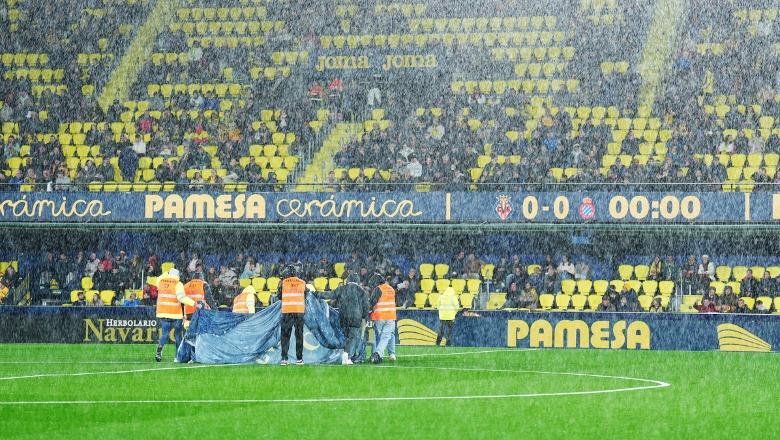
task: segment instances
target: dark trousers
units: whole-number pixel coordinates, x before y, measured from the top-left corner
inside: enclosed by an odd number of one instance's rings
[[[359,358],[359,351],[361,344],[360,344],[362,335],[361,334],[361,327],[359,326],[354,327],[352,326],[342,324],[342,329],[345,336],[345,346],[344,350],[348,355],[350,359],[354,361]]]
[[[436,345],[439,345],[441,342],[443,337],[446,338],[446,345],[450,346],[452,342],[451,341],[452,332],[454,325],[455,320],[440,320],[440,325],[439,330],[437,336]]]
[[[300,313],[283,313],[281,321],[281,359],[287,361],[290,338],[292,332],[292,328],[295,327],[296,347],[296,360],[303,360],[303,352],[304,314]]]
[[[177,350],[181,343],[183,335],[183,322],[181,319],[159,318],[162,330],[158,343],[158,347],[164,347],[169,338],[170,332],[172,328],[174,331],[175,346]]]

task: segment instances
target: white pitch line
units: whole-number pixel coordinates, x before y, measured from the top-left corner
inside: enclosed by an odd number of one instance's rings
[[[541,350],[536,348],[521,348],[517,349],[494,349],[490,350],[470,351],[463,352],[441,353],[420,354],[404,355],[400,358],[419,357],[447,356],[467,355],[472,354],[490,353],[503,352],[526,351],[536,351]]]
[[[150,364],[151,361],[81,361],[56,360],[44,360],[42,361],[0,361],[0,365],[8,364],[13,365],[17,364],[24,365],[41,365],[76,364],[80,365],[101,364]],[[507,348],[503,349],[498,349],[458,352],[451,352],[420,354],[405,354],[401,358],[418,357],[450,356],[501,352],[526,351],[537,351],[542,350],[537,348]]]
[[[10,364],[8,365],[21,364],[40,365],[44,365],[69,364],[83,365],[90,364],[150,364],[150,361],[68,361],[64,360],[60,361],[56,360],[46,360],[44,361],[0,361],[0,365]]]
[[[377,368],[406,369],[425,369],[451,371],[489,372],[523,374],[561,375],[638,381],[653,384],[645,386],[599,390],[488,395],[433,396],[383,397],[310,398],[306,399],[241,399],[207,400],[201,399],[187,400],[86,400],[52,401],[0,401],[0,406],[21,405],[56,405],[131,404],[155,404],[174,403],[197,404],[245,404],[250,403],[263,404],[286,403],[324,403],[347,402],[386,401],[466,400],[522,398],[587,395],[605,394],[645,390],[667,387],[671,384],[661,381],[648,379],[575,372],[562,372],[527,370],[488,369],[472,368],[395,366],[381,366]],[[120,374],[137,372],[158,371],[226,366],[235,366],[236,364],[224,365],[202,365],[187,367],[169,367],[106,372],[48,374],[0,378],[2,380],[21,379],[43,377],[78,376],[105,374]],[[457,352],[457,354],[479,354],[479,350],[470,352]],[[498,351],[512,351],[510,350],[494,350]]]
[[[145,372],[190,369],[229,366],[235,366],[240,364],[214,364],[212,365],[200,365],[169,367],[163,367],[140,369],[109,371],[86,372],[68,373],[46,373],[29,375],[17,376],[0,377],[0,381],[41,378],[60,377],[73,377],[97,375],[106,375],[123,374]]]

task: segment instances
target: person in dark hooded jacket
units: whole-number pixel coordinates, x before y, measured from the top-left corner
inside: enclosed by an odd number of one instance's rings
[[[345,341],[344,354],[342,360],[342,364],[349,365],[359,358],[359,350],[361,346],[361,329],[363,321],[368,319],[370,310],[367,292],[360,286],[360,278],[358,274],[352,273],[346,278],[346,283],[338,287],[328,295],[323,296],[333,299],[332,306],[339,310],[339,315],[340,325],[345,336]]]

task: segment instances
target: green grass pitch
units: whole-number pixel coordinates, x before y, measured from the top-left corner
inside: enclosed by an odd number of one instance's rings
[[[168,346],[163,364],[152,362],[154,345],[0,345],[0,438],[268,438],[569,438],[773,438],[778,432],[772,421],[780,407],[780,387],[776,378],[780,360],[776,354],[697,352],[562,350],[509,350],[477,348],[400,347],[398,362],[377,365],[333,366],[223,366],[179,365],[171,362],[172,348]]]

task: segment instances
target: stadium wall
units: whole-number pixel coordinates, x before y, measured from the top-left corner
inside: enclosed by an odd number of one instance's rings
[[[457,346],[484,347],[607,349],[670,350],[705,351],[711,350],[765,352],[780,350],[780,315],[670,314],[632,313],[483,311],[473,316],[460,316],[456,319],[452,343]],[[0,343],[137,343],[146,344],[156,342],[160,330],[152,307],[126,308],[103,307],[99,308],[0,307]],[[432,310],[399,310],[398,323],[398,337],[401,345],[434,345],[438,326],[438,313]]]

